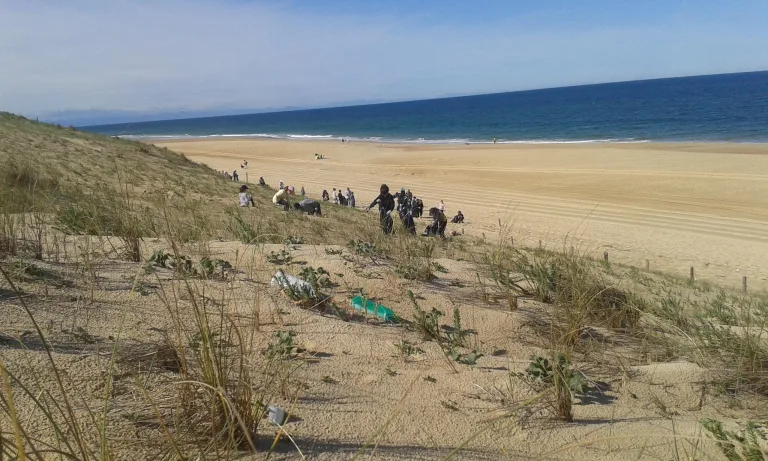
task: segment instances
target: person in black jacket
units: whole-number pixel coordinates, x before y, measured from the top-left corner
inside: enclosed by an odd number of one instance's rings
[[[384,234],[391,234],[393,229],[393,220],[390,213],[395,209],[395,201],[393,195],[389,193],[389,188],[386,184],[382,184],[380,188],[380,195],[367,207],[366,211],[369,211],[373,206],[378,204],[378,208],[381,227]]]

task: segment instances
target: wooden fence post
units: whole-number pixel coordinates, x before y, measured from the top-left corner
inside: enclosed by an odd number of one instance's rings
[[[690,282],[693,283],[695,282],[695,277],[694,268],[692,265],[690,268]]]
[[[605,251],[603,256],[606,263],[609,262],[609,255],[607,251]]]
[[[649,271],[650,269],[650,263],[649,259],[646,259],[645,261],[645,265],[646,271]]]
[[[746,295],[747,291],[747,276],[743,276],[742,281],[743,291]]]
[[[542,240],[539,240],[539,248],[541,251],[542,247]]]

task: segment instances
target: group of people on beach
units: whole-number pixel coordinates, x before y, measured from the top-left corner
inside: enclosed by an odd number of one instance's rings
[[[399,192],[391,194],[389,188],[386,184],[382,184],[378,195],[365,210],[368,211],[374,207],[378,207],[381,228],[384,234],[392,234],[394,227],[394,220],[391,214],[395,212],[407,233],[416,234],[415,218],[422,217],[424,208],[423,201],[415,197],[409,189],[401,188]],[[272,199],[273,205],[282,207],[286,212],[292,209],[311,215],[322,216],[321,204],[316,200],[305,197],[305,189],[301,186],[300,195],[305,198],[291,205],[290,197],[296,195],[294,187],[286,184],[280,179],[278,188]],[[441,199],[438,205],[427,210],[431,222],[421,235],[445,237],[445,233],[448,222],[445,212],[445,202]],[[332,200],[334,204],[356,208],[354,192],[348,187],[344,190],[333,188],[330,195],[327,190],[322,190],[322,202],[328,202]],[[239,203],[241,207],[256,206],[246,184],[241,185],[239,195]],[[460,209],[450,222],[454,223],[464,223],[464,216]],[[259,177],[259,186],[267,187],[263,177]]]
[[[338,190],[334,187],[330,195],[327,190],[323,190],[321,197],[323,202],[328,202],[332,201],[334,204],[354,208],[356,207],[356,200],[353,190],[352,192],[348,186],[343,193],[340,187]]]
[[[422,216],[424,202],[414,197],[410,190],[403,189],[392,195],[387,184],[382,184],[378,195],[365,210],[368,211],[378,205],[380,225],[384,235],[393,233],[394,221],[392,215],[395,211],[407,233],[416,234],[416,227],[414,219]],[[429,209],[427,214],[432,220],[421,235],[445,237],[448,220],[445,214],[445,205],[442,199],[438,205]],[[458,223],[464,223],[464,217],[460,210],[451,222]]]

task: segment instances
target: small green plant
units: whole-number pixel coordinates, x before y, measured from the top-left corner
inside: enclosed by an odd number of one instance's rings
[[[448,356],[457,362],[463,364],[472,366],[476,365],[478,359],[480,359],[484,355],[474,350],[469,353],[461,353],[455,350],[456,349],[452,349],[448,352]]]
[[[289,251],[282,249],[278,252],[272,251],[266,256],[266,259],[269,263],[277,265],[288,265],[292,263],[293,259]]]
[[[201,267],[200,275],[210,278],[216,276],[225,277],[226,272],[232,270],[232,266],[230,262],[225,260],[219,259],[212,260],[207,257],[203,257],[200,261],[200,269]]]
[[[554,384],[557,376],[563,377],[567,382],[571,393],[575,396],[581,396],[585,394],[589,387],[589,383],[585,376],[582,372],[572,369],[570,362],[563,353],[557,353],[555,364],[546,357],[536,356],[531,356],[531,362],[525,371],[525,375],[529,380],[550,385]]]
[[[350,240],[347,245],[347,246],[354,254],[368,256],[372,256],[378,254],[379,251],[374,243],[357,240]]]
[[[338,382],[338,381],[331,377],[327,375],[324,375],[321,380],[325,383],[330,384],[337,384]]]
[[[341,249],[330,248],[326,247],[324,250],[327,255],[341,255],[343,252],[343,250]]]
[[[288,236],[284,241],[285,246],[292,245],[298,245],[303,244],[305,243],[304,239],[301,235],[298,235],[294,236]]]
[[[296,333],[292,331],[277,331],[275,334],[276,342],[269,343],[267,349],[266,354],[269,359],[285,360],[293,358],[297,354],[297,349],[294,340]]]
[[[425,352],[420,348],[414,344],[406,340],[402,340],[399,342],[393,344],[397,349],[401,357],[406,360],[412,356]]]
[[[424,377],[423,376],[423,380],[431,383],[436,383],[437,381],[437,379],[429,375],[428,375]]]
[[[315,268],[311,266],[304,266],[299,274],[299,277],[306,281],[315,288],[332,288],[336,286],[330,279],[330,274],[322,267]]]
[[[434,340],[440,342],[443,340],[440,329],[440,318],[446,314],[434,308],[428,312],[424,311],[418,304],[412,291],[408,290],[408,295],[414,307],[414,325],[416,328],[422,335],[425,340]]]
[[[432,264],[435,271],[442,273],[447,273],[449,272],[447,268],[444,267],[444,266],[437,262],[433,262]]]
[[[711,419],[704,419],[699,422],[709,433],[711,437],[715,439],[719,448],[728,461],[764,461],[768,458],[760,446],[760,442],[767,440],[763,425],[750,421],[740,427],[738,431],[732,431],[724,429],[722,422]]]
[[[389,376],[396,376],[397,374],[397,372],[388,367],[383,371]]]

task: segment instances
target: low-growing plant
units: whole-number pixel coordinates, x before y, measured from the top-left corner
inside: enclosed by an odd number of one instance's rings
[[[714,438],[719,448],[728,461],[764,461],[768,459],[765,452],[761,447],[761,443],[767,440],[763,424],[750,421],[740,426],[738,431],[726,430],[721,422],[713,419],[704,419],[699,422],[709,433],[710,437]]]
[[[272,251],[266,256],[266,259],[269,263],[277,265],[288,265],[293,262],[293,258],[289,251],[282,249],[278,252]]]
[[[425,352],[420,348],[414,344],[409,341],[405,340],[400,340],[402,341],[394,343],[394,345],[398,351],[401,357],[406,360],[412,356]]]
[[[267,357],[270,359],[286,360],[295,357],[297,348],[294,340],[296,333],[292,331],[277,331],[275,334],[276,342],[269,342],[266,352]]]
[[[284,244],[287,245],[298,245],[303,244],[305,243],[304,238],[300,235],[297,235],[293,236],[289,236],[284,240]]]
[[[299,277],[306,281],[315,288],[332,288],[336,286],[330,279],[330,274],[322,267],[315,268],[311,266],[304,266],[299,273]]]
[[[338,249],[326,247],[324,250],[327,255],[340,255],[343,253],[343,249]]]

